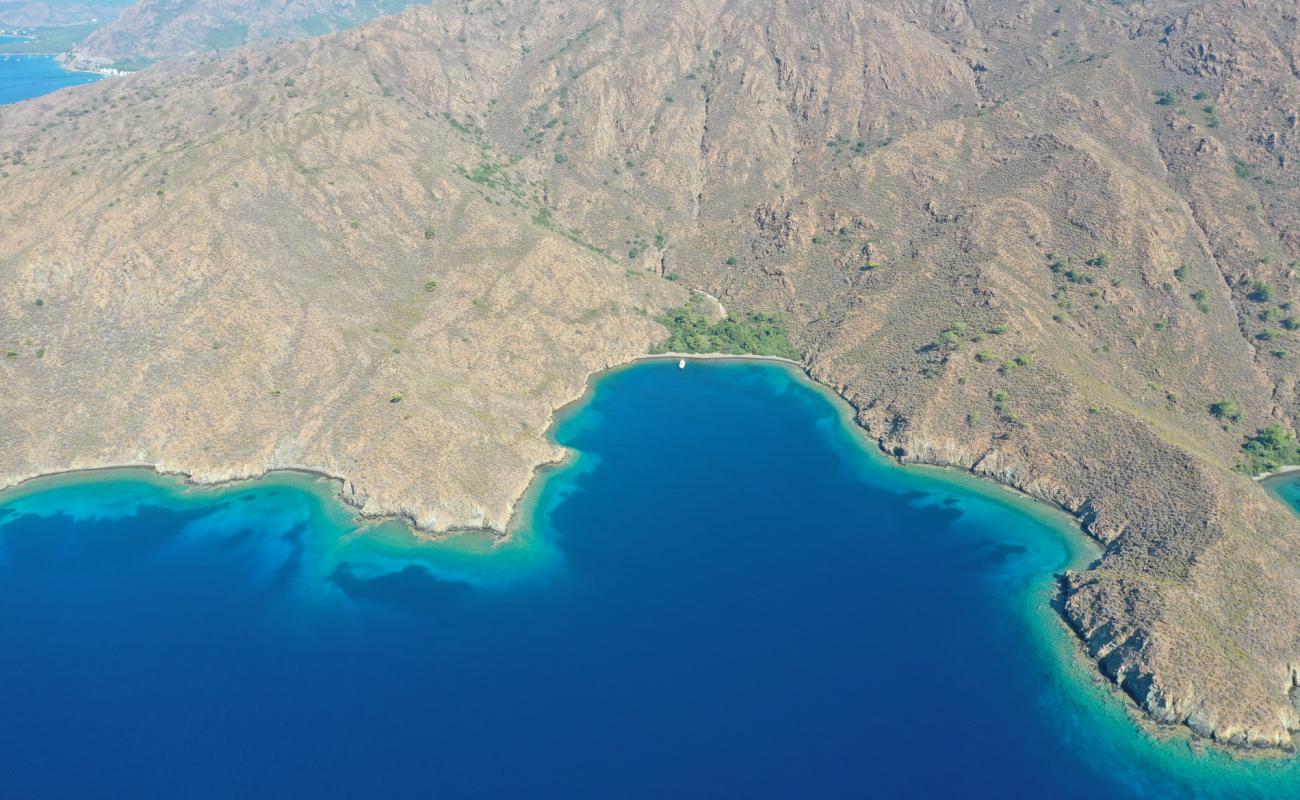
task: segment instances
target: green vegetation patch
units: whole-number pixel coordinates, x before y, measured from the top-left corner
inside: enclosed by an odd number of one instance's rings
[[[669,329],[669,337],[657,350],[658,352],[719,353],[777,356],[798,360],[799,354],[790,342],[780,314],[751,313],[743,316],[733,312],[716,321],[702,314],[693,303],[669,311],[657,319]]]
[[[1251,475],[1277,471],[1284,466],[1300,464],[1300,449],[1295,434],[1278,424],[1271,424],[1246,439],[1242,445],[1248,459],[1240,468]]]
[[[155,63],[155,59],[140,57],[134,57],[116,61],[108,65],[109,68],[122,72],[135,72],[140,71]]]
[[[1264,303],[1272,301],[1275,296],[1275,291],[1272,286],[1262,281],[1255,281],[1252,285],[1248,298],[1253,301],[1259,303]]]
[[[25,30],[31,38],[0,44],[0,54],[42,54],[53,55],[68,51],[83,40],[98,27],[100,23],[86,23],[82,24],[34,28]]]
[[[1210,404],[1209,409],[1210,413],[1219,420],[1224,420],[1230,422],[1236,422],[1240,420],[1242,416],[1242,410],[1236,402],[1229,400],[1221,400]]]
[[[1189,295],[1195,303],[1199,311],[1204,314],[1208,314],[1210,310],[1208,303],[1208,297],[1207,292],[1203,289],[1199,289]]]

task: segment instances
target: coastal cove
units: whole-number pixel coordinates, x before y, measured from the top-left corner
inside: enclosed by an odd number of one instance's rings
[[[1300,793],[1300,769],[1291,758],[1249,760],[1190,746],[1181,730],[1156,736],[1100,678],[1052,607],[1057,574],[1093,561],[1098,551],[1064,514],[959,472],[894,465],[853,424],[846,406],[789,365],[728,360],[677,362],[660,357],[601,374],[583,399],[559,413],[553,435],[576,455],[540,473],[507,539],[471,532],[430,541],[397,522],[360,521],[336,497],[338,483],[284,471],[243,483],[202,488],[140,469],[78,473],[33,480],[0,495],[0,684],[7,687],[0,764],[16,794],[350,794],[424,790],[447,796],[555,793],[570,795],[920,795],[1098,797],[1275,797]],[[1300,502],[1300,482],[1289,476],[1267,482],[1280,498]]]
[[[40,96],[66,87],[93,82],[104,77],[97,73],[68,70],[61,65],[53,55],[0,55],[0,106]]]

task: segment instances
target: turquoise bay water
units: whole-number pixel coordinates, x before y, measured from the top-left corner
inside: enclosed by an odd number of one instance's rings
[[[1294,471],[1266,480],[1265,484],[1273,494],[1293,508],[1300,510],[1300,471]]]
[[[218,489],[200,489],[138,471],[91,473],[36,481],[0,496],[0,771],[3,796],[368,796],[423,793],[433,796],[752,796],[1154,798],[1284,797],[1300,794],[1295,760],[1240,761],[1146,734],[1083,659],[1051,608],[1055,573],[1097,556],[1061,515],[960,475],[895,467],[873,453],[834,401],[783,366],[653,362],[610,373],[557,424],[556,437],[578,454],[538,483],[524,524],[504,543],[477,534],[426,543],[396,524],[358,524],[333,498],[333,484],[290,473]]]
[[[69,71],[60,66],[52,56],[36,55],[0,55],[0,105],[16,102],[49,93],[65,87],[92,82],[102,77],[95,73]]]

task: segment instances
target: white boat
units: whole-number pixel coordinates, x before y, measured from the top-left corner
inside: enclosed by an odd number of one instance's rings
[[[680,359],[678,365],[679,369],[684,369],[686,365],[686,361],[684,359]]]

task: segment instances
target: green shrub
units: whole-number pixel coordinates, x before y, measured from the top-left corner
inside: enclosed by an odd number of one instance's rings
[[[1202,313],[1209,313],[1209,307],[1207,301],[1208,294],[1203,288],[1194,292],[1190,296],[1194,301],[1198,310]]]
[[[1216,418],[1222,420],[1226,420],[1230,422],[1238,422],[1241,418],[1242,412],[1238,404],[1230,400],[1223,400],[1210,404],[1209,409],[1210,413]]]
[[[779,356],[798,360],[799,354],[790,341],[780,314],[751,313],[743,316],[733,312],[720,320],[714,321],[702,314],[693,303],[672,310],[657,319],[669,330],[669,337],[657,350],[661,352],[680,352],[699,353],[710,352]]]
[[[1248,459],[1242,469],[1250,474],[1274,472],[1284,466],[1300,464],[1300,453],[1295,434],[1278,424],[1271,424],[1245,440],[1242,445]]]
[[[1261,303],[1273,301],[1275,295],[1275,290],[1268,284],[1262,281],[1255,281],[1252,285],[1252,290],[1248,296],[1252,301]]]

